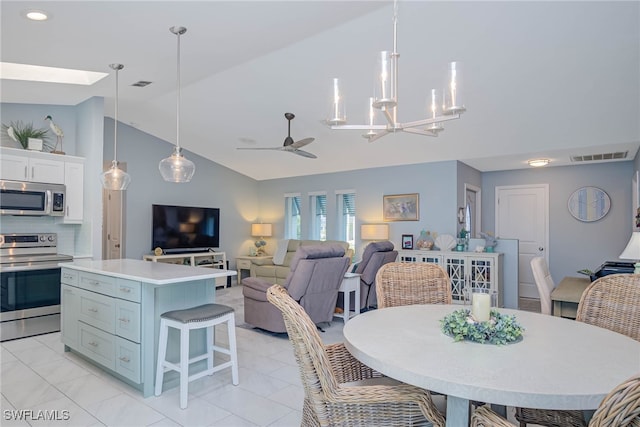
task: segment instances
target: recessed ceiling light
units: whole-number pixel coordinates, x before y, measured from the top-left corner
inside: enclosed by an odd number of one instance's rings
[[[51,14],[43,10],[32,9],[28,9],[28,10],[23,11],[22,15],[28,19],[35,21],[45,21],[51,18]]]
[[[527,161],[528,164],[533,167],[540,167],[545,166],[551,161],[548,159],[532,159]]]
[[[49,67],[14,63],[0,62],[0,79],[32,81],[51,83],[80,84],[78,85],[91,85],[108,75],[108,73],[71,69]]]

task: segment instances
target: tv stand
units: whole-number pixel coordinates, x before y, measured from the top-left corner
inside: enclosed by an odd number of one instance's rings
[[[143,255],[143,260],[147,261],[168,263],[200,267],[211,268],[228,269],[228,261],[226,257],[226,252],[200,251],[202,252],[185,252],[161,255],[158,256],[153,254]],[[228,275],[226,282],[227,287],[231,287],[231,277]],[[224,278],[216,279],[216,287],[220,286],[224,287],[224,284],[220,284],[218,280],[223,280]]]
[[[199,254],[206,253],[219,252],[214,248],[208,248],[194,248],[190,249],[186,248],[178,249],[164,249],[163,252],[166,255]]]

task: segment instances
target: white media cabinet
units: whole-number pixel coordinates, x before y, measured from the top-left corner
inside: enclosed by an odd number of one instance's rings
[[[502,263],[503,253],[477,252],[439,251],[411,250],[399,250],[397,261],[402,262],[426,262],[438,264],[444,268],[450,276],[451,283],[452,303],[457,304],[463,304],[465,291],[472,289],[487,289],[498,292],[498,306],[503,307]]]

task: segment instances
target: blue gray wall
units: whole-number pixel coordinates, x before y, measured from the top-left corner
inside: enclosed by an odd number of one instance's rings
[[[158,162],[171,153],[173,145],[121,123],[119,127],[118,159],[126,162],[133,181],[126,194],[126,257],[138,258],[151,250],[151,204],[159,203],[217,207],[221,208],[221,248],[231,257],[248,253],[253,240],[250,236],[250,223],[257,221],[274,223],[274,236],[268,247],[274,248],[273,242],[283,236],[284,194],[294,192],[302,193],[303,209],[307,209],[309,191],[327,191],[327,211],[336,213],[335,191],[350,189],[356,192],[357,224],[382,222],[382,196],[389,194],[420,193],[420,221],[390,222],[390,238],[398,247],[402,233],[418,235],[422,229],[454,235],[458,230],[457,207],[462,206],[464,183],[470,183],[482,188],[482,230],[495,230],[495,186],[548,183],[550,191],[550,268],[555,280],[584,268],[596,269],[603,261],[617,259],[629,238],[632,228],[631,182],[634,172],[640,168],[639,160],[624,162],[482,173],[457,161],[390,167],[263,181],[259,182],[188,152],[187,156],[196,163],[196,175],[190,184],[164,183],[157,169]],[[101,98],[94,98],[74,107],[9,104],[0,104],[3,124],[13,120],[33,121],[37,125],[49,113],[65,131],[64,149],[67,153],[86,157],[85,178],[85,199],[86,225],[61,225],[49,218],[0,217],[0,232],[37,231],[57,231],[61,238],[61,251],[100,257],[101,221],[101,190],[98,179],[101,162],[112,160],[113,120],[103,118]],[[567,211],[567,198],[576,189],[587,184],[605,189],[612,200],[611,212],[603,219],[594,223],[584,223],[574,220]],[[328,223],[328,238],[337,236],[335,224]],[[361,243],[357,226],[356,244]]]
[[[258,218],[258,189],[256,181],[220,165],[184,150],[185,156],[196,164],[196,172],[191,182],[181,184],[165,182],[160,175],[158,168],[159,161],[172,153],[174,145],[126,125],[120,123],[118,127],[118,160],[127,162],[127,170],[132,180],[126,194],[126,257],[139,259],[144,254],[151,252],[151,233],[152,229],[151,204],[162,204],[220,208],[220,250],[225,251],[233,264],[235,255],[249,253],[249,246],[254,243],[250,236],[250,224]],[[108,161],[113,160],[113,119],[105,118],[105,137],[104,158]]]
[[[632,161],[620,162],[506,171],[482,173],[482,222],[484,230],[495,230],[495,187],[508,185],[549,184],[549,266],[552,276],[557,283],[565,276],[577,276],[577,271],[586,268],[594,270],[607,260],[616,260],[628,242],[632,231],[631,183],[634,172],[637,168]],[[602,220],[589,223],[581,222],[573,218],[568,211],[568,199],[575,190],[584,186],[594,186],[603,189],[611,197],[611,210]],[[510,236],[500,236],[506,239]]]

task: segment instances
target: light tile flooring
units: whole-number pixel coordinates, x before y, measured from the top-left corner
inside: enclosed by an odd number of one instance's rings
[[[180,410],[178,388],[167,390],[159,397],[143,398],[140,392],[130,387],[72,353],[65,353],[58,333],[5,342],[0,345],[0,385],[2,414],[0,420],[1,426],[155,426],[299,426],[304,393],[291,346],[286,336],[276,336],[244,327],[237,328],[240,385],[231,385],[230,369],[190,383],[188,409]],[[243,324],[243,301],[240,286],[217,291],[217,302],[235,307],[237,325]],[[319,334],[325,343],[341,342],[343,322],[337,318]],[[23,419],[16,419],[19,413]]]

